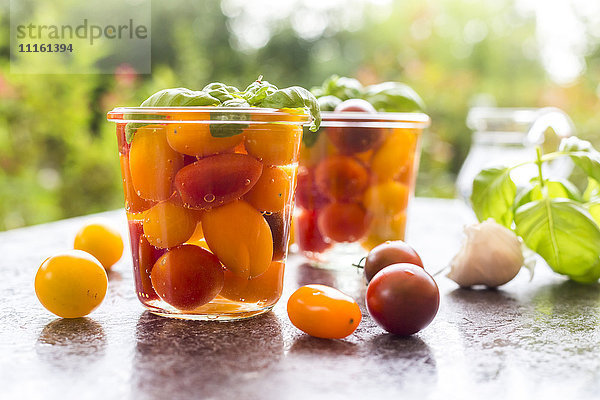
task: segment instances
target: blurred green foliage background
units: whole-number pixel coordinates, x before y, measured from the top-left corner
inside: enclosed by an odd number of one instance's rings
[[[464,122],[470,106],[477,104],[528,107],[555,106],[563,109],[573,118],[579,135],[598,144],[600,49],[600,10],[589,1],[566,2],[570,15],[556,8],[553,18],[537,0],[426,0],[417,2],[382,0],[315,1],[311,0],[269,1],[215,0],[193,1],[152,1],[152,75],[140,75],[124,64],[111,75],[11,75],[9,57],[8,4],[0,3],[0,115],[0,230],[121,207],[123,200],[114,125],[106,121],[106,112],[116,106],[135,106],[158,89],[181,86],[197,89],[214,80],[244,87],[260,74],[278,86],[299,85],[311,88],[333,73],[355,77],[367,84],[388,80],[404,81],[413,87],[424,99],[433,122],[424,140],[416,195],[454,197],[454,180],[470,146],[470,133]],[[85,53],[83,63],[94,62],[93,55]]]

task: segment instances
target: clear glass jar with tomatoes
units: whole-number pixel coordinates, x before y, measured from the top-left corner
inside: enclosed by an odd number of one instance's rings
[[[108,120],[116,122],[116,127],[132,253],[136,292],[143,305],[156,314],[181,318],[222,320],[246,318],[269,310],[281,296],[302,131],[302,126],[310,120],[304,109],[285,109],[245,107],[188,107],[160,107],[118,108],[108,113]]]
[[[295,243],[305,256],[326,266],[340,264],[340,256],[362,253],[388,240],[403,240],[405,235],[407,211],[414,189],[420,152],[420,141],[422,130],[429,125],[429,117],[422,113],[377,112],[365,99],[347,100],[331,112],[322,112],[322,123],[318,133],[306,135],[301,151],[296,197],[295,226]]]

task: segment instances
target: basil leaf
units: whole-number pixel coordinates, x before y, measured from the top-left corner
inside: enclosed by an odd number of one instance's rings
[[[322,129],[320,129],[315,132],[310,131],[309,127],[304,125],[303,130],[302,143],[307,147],[309,148],[313,146],[317,141],[321,132]]]
[[[588,211],[571,200],[545,198],[542,200],[534,201],[519,208],[515,215],[516,233],[522,237],[526,245],[540,255],[555,272],[566,275],[573,280],[584,283],[596,282],[600,277],[600,229]]]
[[[551,198],[561,198],[570,199],[579,202],[581,201],[581,195],[578,189],[571,182],[564,180],[545,180],[544,182],[547,189],[547,195]],[[544,196],[538,179],[534,178],[537,184],[532,188],[530,201],[541,200]]]
[[[592,178],[588,178],[588,183],[583,195],[583,201],[587,202],[596,200],[600,200],[600,184],[596,180]]]
[[[252,106],[257,104],[264,100],[267,96],[272,94],[278,90],[278,88],[266,81],[257,80],[248,86],[244,92],[241,96]]]
[[[516,190],[516,186],[510,177],[510,168],[495,168],[482,169],[474,179],[471,200],[472,206],[479,221],[483,221],[489,218],[493,218],[498,223],[510,229],[513,218],[513,204],[515,200]]]
[[[310,131],[316,132],[320,125],[321,121],[320,109],[317,99],[307,90],[301,87],[295,86],[283,89],[279,89],[266,97],[257,105],[261,107],[282,109],[280,108],[307,108],[312,116],[312,121],[309,127]]]
[[[152,95],[141,104],[141,107],[164,107],[169,106],[173,107],[184,106],[215,106],[221,103],[218,99],[203,91],[194,91],[184,88],[175,88],[173,89],[164,89]]]
[[[202,91],[217,99],[221,103],[232,100],[236,98],[234,94],[240,91],[235,87],[226,85],[220,82],[214,82],[205,86]]]
[[[355,98],[361,98],[364,92],[364,88],[360,82],[354,78],[340,77],[336,75],[333,75],[325,81],[323,85],[323,90],[325,95],[331,95],[337,97],[342,100],[345,100]]]
[[[600,226],[600,199],[587,204],[586,205],[586,206],[592,217],[599,226]]]
[[[425,104],[419,95],[408,85],[398,82],[385,82],[380,84],[368,86],[364,99],[371,103],[378,112],[420,112],[425,110]]]
[[[590,142],[573,137],[562,140],[558,151],[567,152],[570,157],[576,165],[580,167],[589,177],[591,177],[597,181],[600,181],[600,153],[593,148]]]
[[[138,128],[148,125],[147,123],[128,122],[125,127],[126,143],[130,144]],[[165,115],[138,114],[124,114],[124,120],[158,120],[156,119],[162,120],[167,119]]]
[[[318,101],[320,108],[321,111],[334,111],[335,109],[342,101],[341,99],[335,96],[331,95],[327,95],[327,96],[320,97],[319,96]]]
[[[237,107],[246,108],[250,107],[250,106],[247,101],[241,98],[239,98],[235,97],[235,98],[225,101],[222,104],[223,107]]]
[[[250,114],[242,112],[231,113],[233,112],[220,112],[216,111],[211,113],[211,121],[226,121],[229,123],[211,123],[209,127],[211,136],[221,138],[234,136],[242,133],[244,129],[248,127],[248,124],[239,122],[237,121],[250,121]]]

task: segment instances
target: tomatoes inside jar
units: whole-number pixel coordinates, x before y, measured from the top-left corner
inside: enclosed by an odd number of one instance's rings
[[[177,110],[161,109],[158,116],[134,114],[148,112],[143,109],[117,109],[109,114],[109,120],[117,121],[117,133],[129,225],[136,291],[139,299],[150,310],[158,314],[193,319],[240,319],[268,311],[281,296],[283,273],[286,261],[302,127],[309,120],[306,114],[295,112],[292,118],[286,110],[272,110],[267,113],[241,108],[230,127],[223,120],[213,121],[214,107],[199,107],[180,116]],[[154,120],[146,125],[138,121],[147,119]]]
[[[296,200],[295,239],[300,251],[307,257],[329,267],[343,264],[338,261],[337,255],[362,253],[388,240],[404,240],[405,234],[407,209],[413,192],[419,156],[419,142],[422,130],[429,124],[429,118],[424,114],[396,113],[379,113],[361,103],[347,105],[334,112],[322,112],[323,121],[316,140],[302,149],[300,159]]]

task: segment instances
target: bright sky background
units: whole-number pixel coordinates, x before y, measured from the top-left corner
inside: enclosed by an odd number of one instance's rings
[[[230,28],[236,38],[234,45],[243,51],[251,51],[267,44],[273,31],[283,19],[290,17],[292,26],[299,36],[309,41],[339,30],[355,30],[360,28],[363,12],[366,7],[376,7],[380,9],[373,14],[385,16],[393,0],[251,0],[222,0],[222,10],[230,18]],[[515,0],[517,12],[526,16],[536,16],[536,40],[539,50],[539,56],[550,77],[555,83],[567,85],[575,81],[586,69],[584,57],[591,48],[590,44],[600,41],[600,0]],[[488,27],[481,20],[472,20],[463,27],[463,36],[466,43],[472,43],[482,40],[487,35]],[[427,33],[415,28],[411,31],[415,38]],[[495,0],[488,0],[492,5]]]

